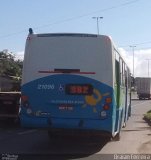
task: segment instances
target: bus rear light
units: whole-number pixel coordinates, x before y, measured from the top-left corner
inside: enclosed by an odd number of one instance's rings
[[[112,102],[112,98],[111,97],[107,97],[105,100],[106,103],[111,103]]]
[[[22,95],[21,98],[22,102],[28,101],[28,96]]]
[[[104,111],[105,110],[109,110],[110,108],[110,106],[106,104],[103,106]]]
[[[28,96],[22,95],[21,98],[21,103],[23,106],[24,107],[29,107]]]

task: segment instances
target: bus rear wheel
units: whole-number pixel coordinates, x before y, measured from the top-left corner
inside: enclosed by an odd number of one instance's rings
[[[113,136],[113,141],[120,141],[121,136],[121,132],[119,131],[120,132],[116,134],[114,138]]]

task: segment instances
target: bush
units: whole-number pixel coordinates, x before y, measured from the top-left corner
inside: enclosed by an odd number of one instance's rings
[[[144,119],[148,121],[151,121],[151,110],[150,110],[144,115]]]

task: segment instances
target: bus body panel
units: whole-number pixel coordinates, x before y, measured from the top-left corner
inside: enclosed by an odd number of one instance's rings
[[[86,76],[102,82],[108,84],[106,85],[112,86],[113,84],[112,71],[113,73],[112,64],[112,57],[111,53],[112,47],[112,43],[109,37],[105,36],[90,36],[90,37],[79,35],[80,36],[69,34],[63,35],[58,33],[58,36],[52,34],[48,36],[36,35],[31,35],[27,38],[24,58],[23,77],[22,84],[27,83],[33,80],[50,75],[49,73],[43,74],[39,74],[38,71],[53,71],[56,69],[78,69],[82,72],[95,72],[95,74],[87,74]],[[108,62],[108,64],[105,63]]]
[[[30,120],[34,115],[38,121],[35,121],[34,125],[29,121],[30,122],[25,121],[23,125],[28,126],[34,127],[35,125],[41,127],[63,127],[87,129],[107,130],[112,132],[112,115],[113,110],[112,103],[114,104],[113,91],[112,87],[106,85],[100,82],[83,76],[75,75],[62,74],[60,75],[55,75],[49,76],[30,82],[26,84],[22,87],[22,95],[28,97],[28,100],[24,104],[25,111],[22,110],[22,115],[26,115]],[[65,86],[72,83],[72,84],[76,84],[80,85],[89,84],[93,85],[93,95],[69,95],[65,91]],[[103,107],[109,107],[109,110],[104,110]],[[83,121],[83,127],[80,126],[80,121]],[[57,120],[62,119],[59,123],[57,125]],[[41,118],[44,122],[40,125]],[[92,120],[92,124],[87,122]],[[50,123],[51,120],[51,125]],[[95,123],[96,120],[96,125]]]

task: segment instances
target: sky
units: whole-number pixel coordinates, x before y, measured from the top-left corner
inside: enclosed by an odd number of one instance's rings
[[[91,17],[102,17],[104,18],[99,20],[99,30],[100,34],[107,35],[111,36],[114,42],[121,52],[121,53],[125,60],[128,64],[133,73],[133,48],[129,46],[137,46],[134,49],[134,76],[136,77],[140,76],[145,77],[151,76],[151,8],[151,0],[1,0],[0,7],[0,52],[6,49],[10,52],[14,53],[16,57],[22,59],[24,52],[26,38],[28,34],[28,29],[32,27],[35,33],[88,33],[97,34],[97,25],[96,20]]]

